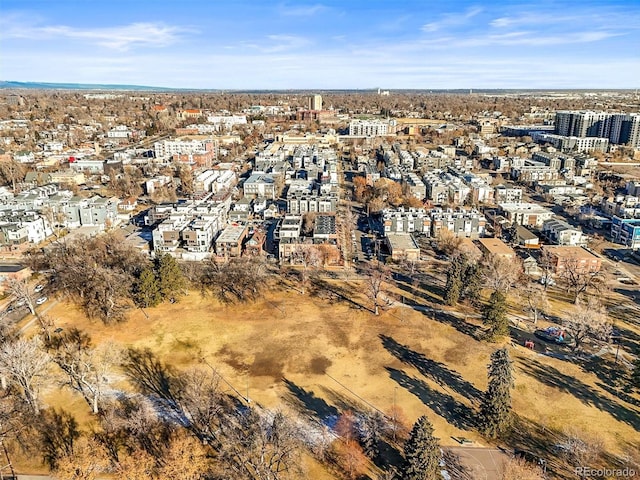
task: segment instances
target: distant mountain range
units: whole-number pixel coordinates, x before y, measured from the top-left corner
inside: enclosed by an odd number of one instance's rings
[[[112,91],[153,91],[157,92],[168,91],[178,91],[182,89],[133,85],[99,84],[58,83],[32,82],[0,81],[0,89],[44,89],[67,90],[89,90]]]

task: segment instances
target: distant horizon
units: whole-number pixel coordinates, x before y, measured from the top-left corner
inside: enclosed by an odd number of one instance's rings
[[[640,4],[635,0],[590,0],[586,2],[505,0],[498,4],[487,0],[443,2],[409,0],[399,3],[376,0],[301,0],[206,2],[198,0],[171,1],[163,0],[58,1],[4,0],[0,6],[0,40],[2,44],[3,76],[21,82],[99,84],[158,85],[162,88],[196,90],[361,90],[363,83],[390,90],[484,89],[636,89],[640,75]]]
[[[552,87],[537,87],[533,88],[521,87],[503,88],[499,87],[485,88],[400,88],[365,87],[359,88],[314,88],[296,87],[275,89],[267,88],[245,88],[239,89],[217,88],[196,88],[123,84],[55,82],[0,80],[0,89],[11,90],[11,89],[44,90],[48,89],[57,90],[100,91],[137,91],[160,92],[236,92],[240,93],[253,92],[335,92],[368,92],[375,93],[379,90],[393,92],[437,92],[476,93],[505,91],[506,92],[578,92],[582,91],[605,92],[637,92],[640,88],[597,88],[567,87],[556,88]]]

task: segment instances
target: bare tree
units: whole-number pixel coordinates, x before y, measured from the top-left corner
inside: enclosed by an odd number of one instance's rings
[[[82,437],[74,442],[72,451],[58,459],[55,470],[53,473],[54,478],[61,480],[95,480],[101,475],[107,472],[109,465],[108,459],[103,447],[94,439],[89,437]]]
[[[5,377],[18,388],[23,398],[35,413],[39,413],[39,403],[38,398],[39,390],[45,379],[45,374],[50,361],[49,355],[43,351],[40,339],[37,336],[30,340],[22,339],[4,343],[0,348],[0,376]]]
[[[49,206],[44,206],[40,211],[41,214],[50,226],[55,237],[57,239],[59,238],[64,228],[64,223],[66,219],[64,212],[55,210],[55,209]]]
[[[17,437],[20,431],[24,429],[27,424],[27,416],[30,415],[25,409],[23,404],[12,394],[6,390],[0,393],[0,448],[6,459],[7,464],[5,468],[9,468],[12,475],[15,477],[15,473],[9,453],[9,451],[6,446],[5,441],[12,439]]]
[[[563,457],[574,467],[583,467],[593,465],[596,460],[603,450],[603,444],[601,439],[593,438],[578,430],[574,427],[568,427],[564,432],[564,438],[556,445],[561,449]]]
[[[89,335],[77,329],[73,328],[68,331],[54,336],[47,343],[53,362],[57,364],[67,377],[64,384],[82,395],[90,406],[94,414],[99,413],[99,404],[105,389],[109,382],[109,377],[114,366],[120,363],[119,348],[108,341],[95,348],[92,347]]]
[[[571,315],[563,320],[563,325],[566,330],[574,339],[573,350],[578,351],[582,346],[585,340],[590,338],[602,341],[609,341],[612,331],[612,323],[608,317],[604,308],[597,300],[590,298],[587,302],[583,303],[578,302]]]
[[[302,269],[300,273],[302,290],[301,292],[304,296],[306,290],[306,286],[308,285],[310,273],[321,265],[323,260],[322,252],[315,245],[298,245],[292,253],[291,258],[291,262],[297,265],[300,265]]]
[[[25,167],[20,163],[14,160],[10,160],[8,161],[0,161],[0,176],[3,180],[9,184],[11,184],[13,192],[16,192],[16,182],[22,181],[24,179],[26,171]]]
[[[452,255],[457,252],[460,248],[462,243],[462,238],[457,237],[454,233],[449,230],[445,228],[441,228],[438,232],[436,239],[437,243],[437,248],[441,251],[447,255]]]
[[[32,315],[36,315],[36,308],[35,310],[36,301],[35,294],[27,280],[19,279],[10,279],[8,282],[8,292],[15,297],[18,302],[22,302],[29,310]]]
[[[549,304],[544,286],[538,284],[533,282],[527,282],[520,290],[520,298],[526,309],[533,315],[534,325],[538,322],[539,315],[549,308]]]
[[[208,461],[205,449],[197,440],[178,431],[171,439],[164,451],[161,457],[156,479],[170,479],[197,480],[205,477],[208,470]]]
[[[599,290],[603,285],[603,274],[599,271],[594,271],[588,268],[576,257],[572,257],[565,260],[564,267],[561,272],[560,278],[573,293],[573,301],[576,305],[580,300],[580,296],[586,293],[591,289]]]
[[[543,284],[544,290],[546,291],[549,285],[549,280],[555,268],[553,258],[549,251],[550,250],[543,249],[540,258],[539,265],[542,271],[542,278],[546,280]]]
[[[363,273],[366,275],[366,291],[367,295],[374,305],[374,314],[379,316],[380,299],[382,291],[383,291],[384,283],[389,281],[391,277],[391,273],[388,267],[379,261],[377,260],[368,264],[365,268]]]
[[[299,463],[300,444],[295,428],[282,412],[263,411],[253,407],[238,415],[228,416],[228,423],[225,428],[225,439],[220,452],[224,463],[230,468],[230,472],[240,472],[240,475],[234,474],[234,478],[246,478],[254,480],[279,480],[304,477],[299,470]]]
[[[222,301],[226,303],[239,302],[245,302],[259,298],[265,289],[269,276],[269,271],[266,263],[262,257],[240,257],[230,259],[222,264],[212,260],[204,265],[200,280],[203,290],[210,290]]]
[[[510,458],[505,461],[503,470],[501,480],[545,480],[545,475],[541,468],[528,462],[524,459],[518,458]]]
[[[521,274],[522,268],[519,261],[496,255],[490,255],[484,259],[482,266],[482,275],[486,286],[492,290],[507,293],[517,282]]]

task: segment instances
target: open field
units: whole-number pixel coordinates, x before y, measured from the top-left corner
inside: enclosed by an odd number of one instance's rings
[[[430,418],[443,445],[458,445],[456,438],[466,437],[481,445],[487,445],[475,429],[480,396],[486,387],[486,367],[490,354],[498,345],[479,341],[469,334],[475,327],[445,310],[436,315],[400,304],[376,317],[357,304],[369,305],[362,295],[363,286],[354,281],[340,284],[342,289],[351,293],[355,302],[304,295],[291,288],[271,292],[260,302],[238,305],[222,305],[214,299],[192,292],[177,304],[165,304],[145,312],[133,311],[127,323],[108,326],[89,320],[73,305],[59,301],[48,313],[60,328],[78,327],[90,333],[96,343],[110,341],[123,347],[149,347],[168,363],[178,368],[205,362],[215,368],[238,391],[264,406],[293,409],[325,424],[331,424],[342,411],[375,408],[388,413],[394,403],[401,408],[409,425],[424,413]],[[555,434],[570,426],[600,439],[609,452],[617,454],[639,437],[640,425],[640,404],[635,397],[622,401],[605,382],[579,365],[534,352],[519,346],[512,346],[511,352],[516,368],[516,384],[513,394],[514,410],[522,420],[552,445]],[[80,418],[88,421],[88,408],[80,398],[67,394],[46,399],[50,404],[63,405],[81,413]],[[526,434],[522,437],[513,442],[526,443]],[[117,387],[129,388],[123,380]]]

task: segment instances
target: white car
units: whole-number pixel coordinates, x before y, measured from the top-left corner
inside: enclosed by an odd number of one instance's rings
[[[41,284],[39,284],[34,287],[34,292],[38,293],[42,291],[44,288],[45,287]]]
[[[48,299],[48,297],[44,296],[37,299],[36,302],[37,305],[41,305],[45,303]]]

